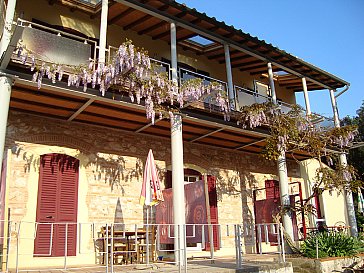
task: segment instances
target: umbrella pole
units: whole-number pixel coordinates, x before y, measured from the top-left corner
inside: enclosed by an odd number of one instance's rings
[[[146,262],[148,266],[149,264],[149,220],[148,222],[149,214],[149,207],[151,206],[147,205],[146,218],[146,225],[147,223],[146,228]]]

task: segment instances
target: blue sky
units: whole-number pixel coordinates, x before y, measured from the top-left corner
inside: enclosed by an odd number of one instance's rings
[[[364,0],[308,0],[302,1],[292,0],[177,0],[181,3],[185,3],[188,6],[226,23],[240,29],[268,42],[347,81],[351,84],[350,89],[337,99],[341,118],[347,115],[353,116],[361,105],[364,99]],[[328,116],[332,116],[332,110],[328,90],[309,92],[312,111]],[[298,94],[297,103],[303,103],[302,95]]]

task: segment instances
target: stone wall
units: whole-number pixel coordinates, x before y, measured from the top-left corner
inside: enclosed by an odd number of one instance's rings
[[[163,181],[165,171],[170,168],[171,149],[169,139],[94,126],[73,122],[68,122],[10,111],[6,141],[6,146],[9,150],[7,183],[8,187],[7,206],[10,210],[12,221],[26,221],[33,224],[36,220],[36,213],[40,155],[50,153],[56,153],[67,154],[80,160],[78,213],[78,223],[99,223],[114,222],[130,224],[142,224],[145,220],[145,213],[139,202],[144,164],[149,150],[153,149],[155,160]],[[234,238],[226,234],[234,232],[231,225],[228,233],[226,225],[245,222],[253,223],[254,215],[252,196],[253,188],[264,188],[264,181],[268,179],[277,179],[277,173],[276,163],[267,161],[258,155],[223,149],[210,146],[188,143],[184,143],[184,158],[185,166],[189,168],[196,168],[203,173],[216,176],[217,180],[218,210],[218,218],[221,225],[221,235],[227,239],[222,241],[222,248],[234,248]],[[299,180],[299,166],[294,162],[287,162],[291,182]],[[29,235],[34,227],[27,227]],[[30,243],[28,250],[30,254],[33,247]],[[92,246],[92,240],[88,239],[88,244]],[[254,248],[254,244],[248,248]]]
[[[336,258],[316,259],[312,259],[300,257],[301,258],[288,258],[287,261],[292,263],[293,268],[293,272],[298,273],[325,273],[340,272],[344,273],[349,272],[354,272],[347,267],[353,268],[357,268],[363,264],[363,259],[362,255],[357,257]]]

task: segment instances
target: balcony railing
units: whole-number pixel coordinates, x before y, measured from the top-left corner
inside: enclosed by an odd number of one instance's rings
[[[180,68],[178,69],[179,81],[179,82],[181,86],[184,81],[197,78],[202,79],[204,84],[207,85],[213,82],[215,82],[221,84],[223,90],[226,91],[227,91],[227,83],[218,79],[214,78],[195,72],[186,69]]]
[[[237,86],[234,86],[236,99],[238,107],[237,108],[239,109],[244,106],[251,105],[255,103],[264,103],[272,100],[271,99],[271,98],[267,96],[262,95],[257,92],[256,91]]]
[[[97,49],[97,42],[93,40],[49,27],[20,19],[18,21],[18,27],[23,28],[21,38],[22,42],[26,47],[29,52],[34,53],[35,58],[45,62],[49,62],[73,66],[77,66],[82,64],[87,65],[90,59],[96,61]]]

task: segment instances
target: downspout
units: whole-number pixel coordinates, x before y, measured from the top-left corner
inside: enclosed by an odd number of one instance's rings
[[[336,95],[335,94],[335,98],[337,98],[347,91],[349,89],[350,85],[351,84],[346,84],[343,90],[341,91]]]

